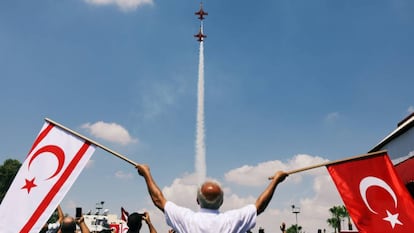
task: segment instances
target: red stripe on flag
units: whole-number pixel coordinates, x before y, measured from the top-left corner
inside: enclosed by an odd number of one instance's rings
[[[54,125],[53,125],[49,123],[47,127],[42,131],[36,139],[27,156],[29,156],[34,148],[47,136],[49,132],[53,129]]]
[[[90,143],[85,141],[83,145],[71,161],[70,163],[65,170],[62,175],[47,194],[33,214],[25,225],[20,231],[20,233],[23,233],[30,232],[33,227],[43,213],[56,195],[64,184],[75,169],[77,165],[82,158],[83,156],[86,152],[90,145]]]

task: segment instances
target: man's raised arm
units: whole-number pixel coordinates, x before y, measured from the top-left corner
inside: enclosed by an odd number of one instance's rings
[[[62,210],[60,205],[59,204],[57,208],[58,212],[58,217],[59,227],[62,223],[64,218],[64,214]]]
[[[163,211],[166,203],[167,202],[161,191],[155,182],[150,172],[150,167],[149,169],[148,165],[137,164],[136,167],[138,171],[139,174],[144,177],[145,181],[146,182],[148,191],[153,202],[156,207]]]
[[[150,233],[157,233],[157,232],[150,219],[149,213],[147,211],[146,213],[145,211],[144,216],[143,218],[146,223],[147,223],[148,227]]]
[[[282,171],[279,171],[275,173],[274,177],[271,181],[270,183],[260,196],[258,198],[255,203],[257,211],[257,215],[261,214],[266,208],[271,200],[273,196],[275,190],[278,184],[284,180],[288,175],[288,174]]]

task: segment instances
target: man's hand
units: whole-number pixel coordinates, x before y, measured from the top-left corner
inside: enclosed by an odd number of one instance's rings
[[[148,212],[144,212],[143,220],[147,223],[147,224],[151,222],[150,219],[149,213]]]
[[[277,171],[273,177],[273,180],[274,178],[277,182],[278,183],[283,182],[285,179],[289,174],[283,171]]]
[[[78,218],[75,220],[77,225],[79,226],[80,230],[81,233],[90,233],[90,231],[87,226],[85,222],[84,221],[84,217],[82,216],[79,218]]]
[[[77,220],[75,220],[77,225],[79,225],[84,222],[84,217],[83,216],[81,217],[75,219]]]
[[[150,175],[150,169],[148,165],[142,164],[136,164],[136,168],[138,172],[138,174],[144,177],[146,177],[149,173]]]
[[[275,190],[279,183],[283,181],[288,175],[289,174],[283,171],[277,171],[273,177],[272,176],[272,180],[267,187],[258,198],[255,205],[256,205],[257,213],[258,215],[262,213],[265,210],[272,198]]]

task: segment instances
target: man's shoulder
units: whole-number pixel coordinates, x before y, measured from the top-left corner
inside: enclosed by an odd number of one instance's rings
[[[177,209],[188,210],[192,211],[189,208],[178,205],[171,201],[167,201],[164,208],[165,210],[170,209]]]
[[[248,204],[248,205],[241,207],[241,208],[229,210],[224,212],[224,214],[241,213],[239,212],[248,213],[254,213],[252,212],[256,213],[257,211],[256,206],[253,204]]]

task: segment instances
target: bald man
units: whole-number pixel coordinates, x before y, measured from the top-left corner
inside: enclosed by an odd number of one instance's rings
[[[196,212],[184,207],[179,206],[170,201],[166,200],[161,191],[155,182],[147,165],[138,164],[136,167],[140,175],[144,177],[147,187],[149,193],[154,205],[164,212],[167,224],[176,231],[182,233],[244,233],[253,228],[256,223],[256,217],[265,210],[272,198],[275,190],[279,183],[286,178],[288,174],[282,171],[276,172],[273,178],[267,187],[257,199],[255,204],[251,204],[241,208],[228,211],[222,213],[218,211],[223,202],[223,192],[219,184],[212,181],[208,181],[202,184],[197,193],[197,202],[200,207],[200,211]]]
[[[59,233],[76,233],[76,225],[78,225],[81,233],[90,233],[90,231],[85,222],[83,216],[78,219],[76,219],[70,216],[65,216],[58,232]]]

